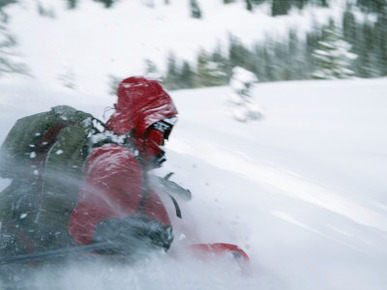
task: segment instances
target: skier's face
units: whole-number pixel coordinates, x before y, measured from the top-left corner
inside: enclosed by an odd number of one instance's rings
[[[162,163],[166,160],[164,156],[165,154],[163,146],[164,146],[164,142],[169,136],[173,127],[172,124],[168,123],[164,121],[159,121],[150,126],[146,132],[146,135],[143,142],[143,147],[142,156],[151,168],[156,168],[160,167]]]

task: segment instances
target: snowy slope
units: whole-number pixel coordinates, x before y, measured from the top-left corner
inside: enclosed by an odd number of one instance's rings
[[[222,242],[236,243],[246,250],[252,259],[251,276],[238,276],[231,265],[205,265],[184,259],[177,261],[173,257],[156,258],[136,266],[114,265],[99,260],[84,264],[44,269],[25,282],[40,289],[258,289],[303,290],[318,289],[383,290],[387,284],[385,273],[387,265],[387,182],[385,176],[387,169],[387,79],[328,82],[294,82],[257,85],[254,99],[264,108],[264,120],[240,124],[231,118],[226,98],[231,89],[226,87],[179,91],[171,93],[180,112],[180,119],[167,146],[168,161],[158,174],[175,171],[173,179],[193,192],[194,198],[190,203],[181,203],[184,221],[174,220],[176,245],[185,241]],[[157,10],[140,5],[142,0],[121,1],[111,10],[100,9],[101,5],[92,1],[81,1],[80,9],[73,11],[62,10],[65,1],[39,0],[55,17],[37,17],[36,1],[24,0],[20,4],[6,7],[10,16],[9,29],[18,37],[20,53],[30,68],[34,78],[10,76],[0,79],[0,142],[19,117],[47,110],[53,105],[67,104],[92,113],[103,120],[104,111],[115,102],[115,97],[108,94],[108,74],[124,77],[143,73],[143,60],[149,57],[162,68],[169,51],[174,50],[178,57],[193,59],[200,47],[212,49],[219,41],[226,41],[230,31],[247,43],[261,40],[268,32],[281,40],[288,28],[296,27],[301,32],[309,29],[313,21],[325,23],[330,15],[337,19],[344,0],[340,0],[336,10],[313,10],[288,17],[269,18],[265,11],[257,10],[252,14],[245,10],[241,1],[225,7],[217,0],[201,1],[205,19],[200,21],[188,18],[187,1],[172,1],[169,7],[156,0]],[[75,84],[74,90],[63,87],[63,76]],[[9,180],[0,180],[0,187],[5,187]]]
[[[250,276],[239,276],[230,265],[201,265],[184,259],[176,262],[173,258],[160,258],[135,266],[111,265],[102,261],[57,269],[47,269],[38,273],[35,279],[27,281],[43,289],[61,288],[66,289],[156,289],[187,289],[295,289],[299,290],[320,289],[384,289],[387,282],[385,271],[387,264],[387,202],[385,173],[387,169],[387,99],[385,95],[387,79],[375,80],[296,82],[257,85],[254,98],[264,109],[265,119],[244,124],[233,120],[229,114],[226,96],[231,90],[226,87],[179,91],[172,94],[180,113],[180,119],[167,146],[168,163],[157,174],[162,174],[172,171],[176,173],[173,179],[193,192],[193,201],[182,203],[183,221],[174,220],[176,244],[188,241],[221,242],[236,243],[246,250],[252,259]],[[2,90],[0,123],[2,139],[17,118],[26,114],[45,110],[53,105],[65,103],[90,111],[101,118],[104,110],[114,102],[113,97],[80,99],[74,93],[55,88],[45,89],[40,84],[23,80],[0,81]],[[8,181],[2,180],[3,187]]]
[[[248,250],[256,264],[256,274],[272,272],[287,284],[276,289],[383,289],[385,285],[384,273],[387,250],[386,244],[387,218],[386,214],[387,122],[386,79],[371,81],[282,83],[261,85],[256,91],[256,99],[265,109],[265,119],[260,122],[246,124],[236,123],[226,115],[222,96],[227,89],[217,89],[198,91],[189,91],[176,94],[176,101],[182,114],[181,121],[169,146],[172,151],[170,163],[185,164],[175,152],[193,157],[187,180],[182,180],[201,197],[193,201],[192,210],[197,212],[198,223],[207,225],[199,231],[206,241],[216,235],[225,240],[236,242]],[[202,214],[203,202],[207,207],[207,214]]]
[[[20,4],[7,6],[6,11],[10,16],[8,27],[17,37],[21,57],[25,59],[32,75],[44,84],[71,82],[76,89],[83,94],[106,94],[109,90],[109,75],[117,76],[122,78],[128,75],[144,74],[146,58],[153,61],[162,73],[167,67],[166,63],[169,53],[173,52],[179,60],[184,59],[195,63],[199,51],[202,47],[212,52],[219,43],[226,52],[230,33],[248,45],[254,44],[268,37],[273,37],[279,41],[288,37],[288,31],[292,29],[302,36],[316,26],[327,23],[329,18],[339,19],[343,8],[343,0],[335,0],[332,9],[305,9],[302,13],[296,12],[289,17],[269,17],[267,7],[263,6],[252,13],[246,10],[243,1],[224,6],[220,0],[212,0],[200,1],[204,19],[198,20],[189,17],[189,1],[170,1],[171,5],[165,5],[163,0],[155,1],[155,8],[150,8],[142,4],[142,0],[119,1],[110,9],[104,9],[101,4],[90,0],[77,1],[81,4],[76,10],[65,9],[66,1],[38,0],[40,1],[19,0]],[[46,16],[39,16],[37,3],[41,3]]]

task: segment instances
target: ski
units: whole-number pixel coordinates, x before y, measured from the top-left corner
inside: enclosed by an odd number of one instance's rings
[[[229,255],[236,260],[247,264],[250,260],[248,254],[239,247],[237,245],[225,243],[200,243],[198,244],[194,244],[190,246],[190,250],[197,256],[200,258],[206,258],[210,254],[214,256],[224,256]]]

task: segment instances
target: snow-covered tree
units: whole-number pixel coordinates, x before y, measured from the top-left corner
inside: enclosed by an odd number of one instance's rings
[[[6,6],[10,4],[15,3],[18,1],[16,0],[0,0],[0,12],[1,14],[1,9]]]
[[[387,0],[385,5],[378,15],[378,19],[376,24],[375,27],[375,31],[378,50],[379,59],[379,63],[380,71],[382,76],[387,76]]]
[[[77,1],[75,0],[67,0],[67,5],[68,9],[75,9],[77,6]]]
[[[198,55],[197,68],[195,80],[195,86],[200,87],[219,86],[227,84],[227,75],[225,71],[224,64],[221,60],[215,58],[204,50],[201,50]]]
[[[272,16],[275,16],[286,15],[289,11],[291,7],[291,2],[289,1],[277,0],[273,0],[271,10],[272,8]]]
[[[163,82],[166,87],[170,90],[180,89],[179,88],[179,72],[180,74],[178,62],[174,53],[170,53],[168,59],[168,63],[167,74]]]
[[[93,0],[96,2],[100,2],[104,4],[105,8],[109,8],[113,6],[111,5],[113,5],[115,1],[113,0]]]
[[[192,88],[194,85],[194,77],[195,75],[192,69],[191,70],[191,65],[186,61],[184,61],[181,69],[180,78],[180,84],[179,82],[180,88]]]
[[[351,45],[343,39],[343,36],[338,31],[332,20],[329,25],[323,30],[322,40],[318,42],[318,48],[313,51],[313,56],[317,69],[312,76],[316,79],[345,79],[354,76],[354,72],[350,68],[353,60],[357,58],[356,54],[350,52]]]
[[[246,8],[247,10],[252,11],[253,9],[252,3],[251,0],[246,0]]]
[[[158,74],[159,76],[159,72],[157,66],[155,62],[149,59],[146,59],[145,62],[145,74]]]
[[[262,118],[262,111],[258,104],[253,103],[252,91],[258,81],[258,79],[255,74],[241,67],[234,67],[232,71],[232,76],[229,84],[232,90],[232,93],[229,98],[229,101],[232,107],[232,114],[235,119],[242,122],[246,122],[250,120],[256,120]]]
[[[117,89],[119,85],[123,78],[122,76],[110,75],[108,75],[109,81],[109,91],[108,93],[115,96],[117,92]]]

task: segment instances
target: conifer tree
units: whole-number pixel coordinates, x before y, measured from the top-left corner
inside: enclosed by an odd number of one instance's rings
[[[246,48],[240,40],[233,36],[231,36],[230,39],[229,56],[229,60],[230,64],[232,67],[239,66],[243,67],[251,71],[253,70],[252,66],[254,65],[253,62],[254,57],[248,48]]]
[[[285,15],[287,14],[291,7],[291,3],[290,1],[276,0],[272,0],[272,16],[276,16]]]
[[[67,5],[68,9],[75,9],[77,5],[77,0],[67,0]]]
[[[190,64],[186,61],[185,60],[182,66],[179,78],[180,79],[179,83],[179,87],[182,88],[190,88],[194,87],[194,79],[195,75],[191,68]]]
[[[343,32],[344,40],[349,41],[356,43],[358,39],[358,27],[352,5],[347,5],[346,9],[343,15]]]
[[[112,7],[113,3],[114,5],[115,0],[93,0],[96,2],[100,2],[104,4],[105,8],[109,8]]]
[[[2,12],[1,9],[7,5],[10,4],[15,3],[18,1],[16,0],[0,0],[0,13]]]
[[[109,82],[109,94],[112,95],[116,95],[118,87],[121,81],[122,81],[122,77],[117,76],[113,75],[109,75],[108,77],[109,79],[108,84]]]
[[[253,9],[252,3],[251,0],[246,0],[246,8],[248,11],[252,11]]]
[[[199,87],[215,86],[226,85],[227,75],[223,68],[223,64],[213,59],[208,53],[203,50],[201,50],[198,56],[197,69],[195,80],[195,87]]]
[[[191,17],[194,18],[198,19],[202,18],[202,13],[198,3],[197,0],[190,0]]]
[[[162,78],[157,66],[155,62],[151,61],[150,59],[146,59],[145,62],[145,74],[150,77],[156,79],[160,79]]]
[[[289,39],[287,47],[287,50],[285,58],[286,62],[284,76],[290,80],[302,79],[306,79],[309,75],[307,67],[308,63],[306,59],[307,51],[306,45],[299,39],[295,30],[291,29],[289,32]]]
[[[295,6],[299,9],[303,9],[306,4],[307,0],[296,0],[295,2]]]
[[[378,19],[375,26],[375,30],[378,52],[377,50],[378,60],[379,58],[380,75],[385,76],[387,76],[387,1],[386,4],[381,10],[378,15]]]
[[[321,0],[321,3],[322,7],[329,7],[328,0]]]
[[[358,57],[355,62],[357,70],[358,76],[366,78],[378,77],[378,71],[379,61],[375,53],[377,42],[374,33],[374,25],[368,21],[364,21],[366,22],[360,24],[358,28],[360,35],[358,39],[357,48]]]
[[[386,1],[384,0],[357,0],[356,5],[357,3],[357,6],[368,12],[381,12],[384,6],[386,6]]]
[[[164,85],[169,89],[172,90],[180,88],[179,83],[179,67],[178,67],[176,58],[175,54],[171,53],[170,52],[168,59],[168,69],[166,77],[164,81]]]
[[[318,48],[313,51],[313,58],[318,69],[313,74],[313,78],[320,79],[344,79],[349,78],[354,75],[354,72],[350,69],[352,61],[357,57],[355,54],[350,52],[351,46],[348,42],[344,41],[342,35],[338,33],[338,32],[333,21],[331,21],[329,25],[323,31],[322,40],[318,42]]]

